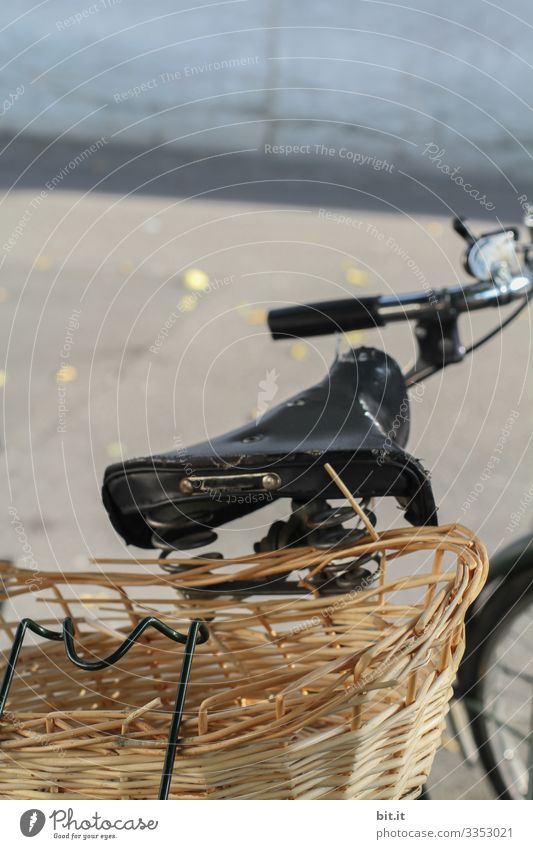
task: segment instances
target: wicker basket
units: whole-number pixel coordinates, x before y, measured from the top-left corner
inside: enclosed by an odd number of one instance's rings
[[[39,622],[52,628],[66,615],[74,619],[80,653],[92,658],[108,655],[141,618],[152,613],[182,631],[192,617],[207,621],[211,638],[195,653],[174,771],[170,799],[415,799],[428,775],[440,740],[454,677],[464,649],[464,616],[487,577],[487,559],[484,547],[465,527],[453,526],[373,533],[343,552],[301,548],[231,560],[194,560],[194,567],[178,574],[164,574],[154,560],[107,561],[87,573],[31,573],[6,565],[0,567],[6,603],[1,627],[11,641],[14,622],[29,605],[17,597],[31,595],[31,612]],[[23,648],[6,713],[0,724],[0,794],[1,798],[137,799],[156,798],[183,649],[156,632],[149,633],[116,665],[102,672],[84,672],[66,662],[62,643],[34,643]],[[307,581],[334,559],[374,553],[379,564],[374,584],[334,597],[317,597]],[[286,569],[289,561],[302,579],[302,596],[217,596],[208,589],[218,582],[253,577],[267,580]],[[193,585],[203,590],[190,598],[180,592]],[[190,560],[158,561],[186,565]]]

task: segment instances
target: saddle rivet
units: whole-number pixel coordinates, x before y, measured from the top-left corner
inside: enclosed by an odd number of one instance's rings
[[[281,483],[281,480],[278,474],[272,473],[268,473],[263,476],[262,481],[262,485],[263,489],[269,491],[278,489]]]
[[[179,486],[180,490],[183,495],[190,495],[193,493],[194,489],[192,482],[187,478],[183,478],[180,482]]]

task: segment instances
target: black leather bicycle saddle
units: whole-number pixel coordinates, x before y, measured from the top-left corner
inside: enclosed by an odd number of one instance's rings
[[[404,450],[409,430],[409,406],[404,378],[396,361],[378,349],[361,347],[338,357],[325,379],[273,408],[259,420],[184,450],[121,462],[106,468],[102,498],[114,527],[127,543],[145,548],[158,547],[165,542],[182,549],[207,544],[217,538],[212,529],[255,510],[278,498],[291,498],[304,504],[315,498],[339,498],[339,492],[323,467],[328,461],[356,497],[395,496],[404,510],[406,519],[414,524],[436,524],[436,510],[429,478],[420,463]]]

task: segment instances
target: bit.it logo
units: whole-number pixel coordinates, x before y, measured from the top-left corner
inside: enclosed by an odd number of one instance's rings
[[[44,826],[46,821],[45,815],[41,810],[35,809],[29,809],[23,813],[20,819],[20,829],[23,835],[27,837],[33,837],[40,833]]]

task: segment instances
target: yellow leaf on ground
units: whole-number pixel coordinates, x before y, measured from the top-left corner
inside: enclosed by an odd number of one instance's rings
[[[427,231],[431,234],[435,236],[440,236],[444,229],[443,224],[439,221],[430,221],[426,226]]]
[[[364,343],[365,339],[365,335],[364,331],[358,330],[351,331],[344,332],[344,337],[348,344],[352,345],[360,345]]]
[[[347,282],[356,285],[366,285],[368,281],[368,274],[364,271],[360,269],[351,266],[345,270],[345,274]]]
[[[53,265],[52,257],[42,255],[35,258],[33,262],[33,268],[37,271],[41,272],[45,272],[51,269]]]
[[[77,376],[77,370],[74,366],[68,365],[60,368],[56,373],[56,382],[61,384],[71,382],[75,380]]]
[[[297,361],[304,361],[308,357],[309,351],[309,347],[305,342],[301,341],[296,341],[291,344],[290,353],[292,358]]]
[[[109,457],[114,458],[120,459],[128,453],[127,448],[123,443],[117,441],[111,443],[107,445],[106,450]]]
[[[185,287],[192,291],[205,291],[209,285],[209,277],[206,272],[198,268],[191,268],[183,273],[183,282]]]

